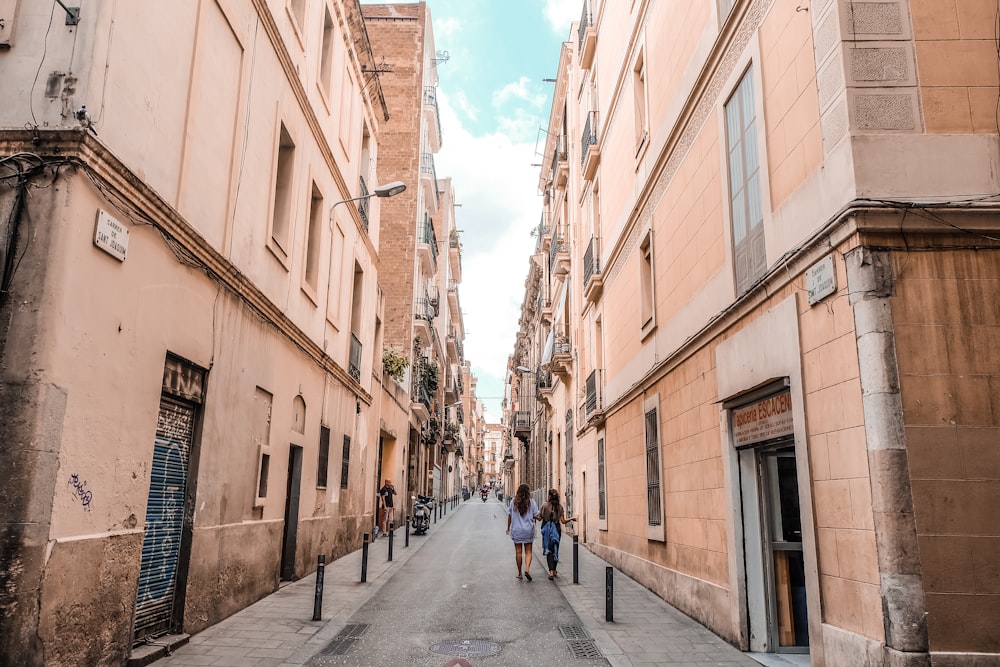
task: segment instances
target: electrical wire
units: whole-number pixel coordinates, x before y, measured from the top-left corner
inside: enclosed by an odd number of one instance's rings
[[[41,58],[31,87],[29,91],[29,110],[31,114],[33,126],[37,128],[38,125],[34,110],[34,90],[38,80],[40,72],[44,63],[47,52],[47,41],[52,25],[55,12],[55,4],[53,4],[50,14],[49,22],[43,40],[43,49]]]

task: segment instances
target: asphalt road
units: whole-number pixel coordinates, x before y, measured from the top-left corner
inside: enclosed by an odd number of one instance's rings
[[[583,625],[554,582],[549,580],[539,537],[535,539],[532,581],[517,580],[513,545],[506,533],[505,506],[492,497],[484,504],[477,496],[449,512],[448,521],[433,524],[426,536],[411,535],[410,549],[425,541],[401,569],[352,617],[331,654],[318,654],[308,662],[308,667],[325,667],[329,665],[439,667],[469,665],[498,666],[609,665],[604,658],[581,657],[581,638],[574,633]],[[571,559],[567,552],[561,561],[560,578],[565,586],[572,576]],[[396,548],[402,548],[402,532],[397,534]]]

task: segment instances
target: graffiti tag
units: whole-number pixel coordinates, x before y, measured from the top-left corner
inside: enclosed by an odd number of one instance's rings
[[[86,488],[87,482],[81,481],[78,474],[72,474],[69,483],[73,488],[73,498],[80,501],[84,510],[90,512],[93,493]]]

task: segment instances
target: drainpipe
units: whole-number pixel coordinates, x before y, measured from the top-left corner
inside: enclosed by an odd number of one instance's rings
[[[886,646],[885,664],[892,667],[929,667],[928,639],[922,577],[911,491],[890,298],[895,291],[890,254],[859,247],[845,254],[849,296],[854,314],[865,426]]]

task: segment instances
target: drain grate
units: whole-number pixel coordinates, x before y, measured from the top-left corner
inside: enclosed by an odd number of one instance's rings
[[[344,627],[338,634],[321,652],[322,655],[345,655],[369,628],[369,624],[352,624]]]
[[[567,642],[571,653],[574,658],[582,658],[586,659],[595,658],[604,658],[593,639],[587,639],[585,640],[571,640]]]
[[[431,651],[439,654],[462,658],[499,655],[500,651],[500,645],[496,643],[482,640],[461,640],[457,641],[451,641],[439,642],[429,647]]]
[[[560,626],[559,630],[563,638],[569,640],[590,639],[590,636],[586,629],[581,626]]]

